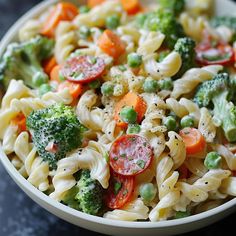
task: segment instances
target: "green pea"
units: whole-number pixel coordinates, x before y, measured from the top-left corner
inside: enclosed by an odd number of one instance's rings
[[[184,211],[177,211],[175,215],[175,219],[185,218],[186,217],[190,216],[190,213],[188,211],[182,212]]]
[[[165,118],[163,124],[164,122],[164,124],[167,128],[168,131],[175,131],[177,128],[178,127],[176,119],[172,116],[169,116]]]
[[[188,116],[185,116],[181,119],[180,124],[182,128],[189,127],[193,127],[194,125],[194,120],[192,116],[186,115]]]
[[[135,110],[131,107],[124,107],[120,112],[120,116],[123,121],[129,123],[134,124],[136,122],[137,118],[137,114]]]
[[[81,26],[79,30],[79,34],[80,38],[84,39],[88,39],[86,38],[90,37],[91,33],[91,30],[86,26]]]
[[[88,13],[90,11],[90,7],[86,5],[84,5],[80,7],[79,10],[80,15],[81,14]]]
[[[101,83],[100,84],[100,80],[96,79],[98,80],[95,80],[89,83],[89,87],[92,89],[96,89],[100,87]]]
[[[109,29],[115,29],[119,26],[120,22],[120,20],[118,16],[116,15],[111,15],[113,16],[108,16],[106,19],[106,27]]]
[[[128,64],[131,68],[135,68],[140,66],[142,63],[142,56],[136,53],[131,53],[129,54],[127,60],[128,58]]]
[[[209,153],[208,153],[204,161],[204,165],[209,169],[215,169],[219,168],[220,164],[221,164],[222,158],[217,152],[211,152]]]
[[[171,111],[170,112],[168,115],[168,116],[172,116],[173,117],[177,120],[178,120],[178,117],[175,112]]]
[[[106,96],[110,96],[113,95],[114,89],[114,85],[112,83],[108,82],[104,83],[103,84],[101,87],[101,93]]]
[[[159,83],[155,80],[151,78],[147,78],[144,83],[143,86],[143,90],[148,93],[153,93],[157,91],[159,87],[158,84]]]
[[[151,202],[155,197],[157,192],[157,188],[151,183],[146,183],[148,184],[144,184],[140,186],[139,192],[142,199],[146,202]]]
[[[59,71],[59,80],[63,82],[63,81],[67,80],[66,79],[62,73],[63,72]]]
[[[52,87],[48,84],[42,84],[39,88],[39,95],[41,96],[51,91],[52,91]]]
[[[147,18],[147,14],[139,14],[135,17],[137,18],[135,19],[138,26],[143,27],[144,24]]]
[[[119,70],[123,72],[127,70],[127,69],[124,65],[120,65],[118,66]]]
[[[165,58],[170,52],[166,50],[167,51],[163,51],[159,53],[158,58],[158,62],[162,62]]]
[[[146,21],[145,22],[144,27],[149,29],[151,31],[157,31],[158,27],[159,29],[160,21],[158,17],[151,17],[151,19]]]
[[[161,90],[172,90],[173,88],[173,80],[172,82],[171,78],[165,78],[167,79],[163,79],[158,82],[159,86]]]
[[[141,129],[140,126],[141,125],[135,124],[130,124],[128,125],[127,134],[135,134],[139,133]]]
[[[33,84],[37,87],[41,86],[42,84],[47,83],[49,79],[47,74],[43,72],[38,71],[38,72],[35,73],[32,79]]]

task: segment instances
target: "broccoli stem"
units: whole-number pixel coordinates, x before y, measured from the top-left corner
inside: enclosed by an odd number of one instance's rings
[[[39,72],[43,74],[45,74],[42,70],[40,66],[36,67],[34,66],[36,65],[30,65],[30,66],[26,64],[23,64],[22,62],[21,67],[18,68],[18,72],[17,72],[20,78],[21,80],[21,78],[25,78],[24,83],[25,81],[25,84],[32,88],[36,88],[36,87],[33,82],[33,78],[36,73]]]
[[[235,121],[231,114],[232,114],[232,108],[234,107],[233,103],[231,103],[227,101],[228,91],[226,91],[218,95],[214,96],[212,100],[214,105],[214,109],[213,112],[215,117],[221,120],[221,126],[224,131],[226,137],[229,142],[235,142],[236,140],[236,130]]]

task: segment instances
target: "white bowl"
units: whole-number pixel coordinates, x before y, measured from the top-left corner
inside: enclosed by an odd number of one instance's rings
[[[21,176],[11,163],[0,147],[0,159],[3,165],[9,174],[23,191],[36,202],[51,213],[71,223],[84,228],[105,234],[125,236],[135,234],[136,236],[143,235],[169,235],[178,234],[194,230],[206,226],[219,220],[236,210],[236,198],[231,200],[220,206],[211,210],[195,215],[186,218],[159,222],[133,222],[117,221],[89,215],[70,208],[50,198],[46,195],[38,190],[33,186],[24,178]],[[50,5],[56,2],[56,0],[49,0],[43,2],[35,7],[17,21],[9,30],[0,43],[0,57],[5,50],[7,45],[17,39],[17,32],[20,27],[31,18],[36,16],[41,13]],[[216,0],[216,13],[232,15],[233,12],[236,13],[236,5],[228,0]],[[75,2],[84,2],[78,0]],[[149,1],[142,1],[146,3]]]

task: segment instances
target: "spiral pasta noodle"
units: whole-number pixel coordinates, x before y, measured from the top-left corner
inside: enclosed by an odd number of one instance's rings
[[[174,112],[177,116],[181,118],[185,116],[185,115],[189,115],[194,118],[196,124],[198,124],[200,117],[200,110],[198,106],[195,103],[188,99],[184,98],[181,98],[178,102],[176,99],[172,98],[168,98],[166,101],[166,103],[169,109]]]
[[[24,164],[25,173],[27,180],[41,191],[46,191],[49,187],[49,178],[48,180],[49,172],[49,167],[48,163],[43,161],[42,158],[38,157],[36,150],[30,142],[29,144],[29,134],[26,132],[22,132],[17,138],[14,144],[14,151],[19,158]]]
[[[93,8],[92,10],[85,14],[79,14],[73,21],[76,26],[79,27],[82,25],[85,25],[89,27],[100,27],[105,26],[105,21],[107,17],[112,15],[116,15],[120,16],[122,12],[122,8],[118,1],[105,1],[105,2]]]
[[[184,31],[185,31],[186,35],[192,38],[197,41],[200,41],[202,37],[204,29],[205,29],[206,25],[206,21],[201,17],[199,17],[195,19],[191,17],[191,16],[186,13],[182,13],[180,16],[180,22],[183,27]]]
[[[40,20],[36,19],[32,19],[28,21],[23,25],[24,26],[20,28],[19,33],[19,40],[22,42],[29,40],[32,38],[33,38],[39,34],[42,26],[42,22]]]
[[[152,55],[154,52],[160,48],[164,40],[165,36],[165,35],[159,32],[155,32],[141,31],[141,36],[139,40],[139,46],[137,50],[137,53],[143,56],[145,61],[145,57],[148,56]]]
[[[158,188],[159,196],[160,201],[157,204],[150,212],[149,214],[149,218],[151,221],[155,221],[164,220],[171,216],[172,212],[172,207],[179,201],[180,195],[180,191],[174,188],[178,180],[179,175],[177,171],[172,171],[172,169],[174,164],[172,160],[173,159],[170,159],[168,155],[164,154],[158,159],[156,169],[156,179]]]
[[[217,169],[215,170],[210,170],[204,175],[199,179],[191,185],[183,182],[178,182],[177,186],[178,186],[183,194],[189,199],[194,202],[201,202],[205,201],[208,197],[208,193],[211,191],[216,190],[220,187],[222,180],[226,179],[230,175],[230,171],[226,170]]]
[[[201,108],[200,112],[201,114],[199,122],[198,130],[199,128],[199,130],[202,134],[207,142],[212,143],[216,135],[216,126],[215,126],[211,115],[207,108]]]
[[[180,70],[182,63],[182,61],[181,57],[178,53],[173,51],[169,55],[165,57],[163,61],[158,63],[152,55],[150,58],[146,59],[144,63],[145,71],[153,77],[153,78],[158,80],[165,77],[171,77],[175,75]]]
[[[179,98],[181,95],[190,93],[194,89],[198,86],[197,85],[204,81],[212,79],[221,69],[222,71],[222,66],[218,65],[210,65],[212,66],[207,66],[200,68],[194,68],[189,70],[184,74],[182,78],[179,79],[174,82],[174,88],[171,94],[171,97],[175,98]]]
[[[173,131],[168,132],[168,134],[169,139],[167,143],[166,141],[166,146],[168,147],[170,151],[169,154],[172,159],[174,163],[174,164],[173,168],[176,169],[180,167],[183,163],[185,161],[186,155],[186,151],[185,144],[182,139],[178,134]]]
[[[56,60],[58,64],[65,62],[65,61],[74,50],[75,50],[77,41],[76,34],[74,29],[74,25],[71,22],[63,21],[61,22],[60,22],[56,30],[56,35],[55,54]]]
[[[65,193],[75,185],[76,181],[73,175],[80,169],[89,169],[90,171],[91,178],[98,180],[104,188],[108,188],[108,182],[110,175],[108,165],[106,161],[103,153],[101,153],[101,149],[97,149],[97,145],[94,141],[90,141],[87,147],[83,149],[79,149],[75,151],[68,156],[64,158],[59,161],[56,173],[52,180],[55,188],[54,192],[50,194],[50,197],[57,200],[62,200]]]
[[[148,211],[149,211],[148,207],[144,205],[143,201],[141,199],[137,199],[127,204],[123,207],[121,209],[117,209],[112,211],[107,211],[109,212],[105,213],[103,217],[106,218],[116,220],[131,221],[140,220],[144,220],[148,218]]]

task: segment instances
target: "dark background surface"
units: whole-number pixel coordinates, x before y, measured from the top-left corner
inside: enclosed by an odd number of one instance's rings
[[[94,236],[101,236],[101,234],[96,233],[79,228],[59,219],[46,211],[35,203],[27,196],[25,195],[9,176],[0,163],[0,236],[62,236],[67,235],[71,236],[75,235]],[[40,1],[38,0],[0,0],[0,39],[13,23],[25,12]],[[202,235],[206,236],[215,235],[235,235],[235,231],[236,215],[235,213],[227,218],[217,223],[210,226],[194,232],[185,234],[184,236],[197,236]]]

